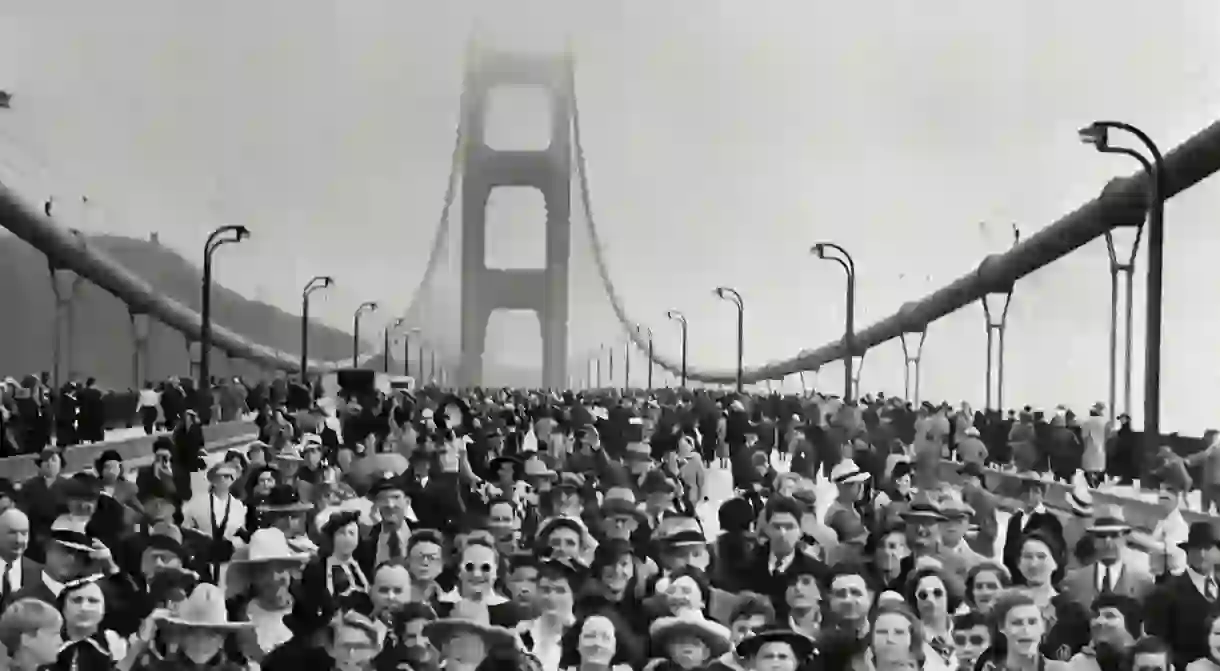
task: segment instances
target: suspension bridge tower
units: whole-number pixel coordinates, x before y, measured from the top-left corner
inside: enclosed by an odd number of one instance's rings
[[[461,385],[473,386],[481,383],[487,328],[491,314],[498,310],[531,310],[537,315],[541,330],[543,357],[543,386],[557,389],[566,386],[569,302],[571,146],[572,140],[572,96],[570,54],[547,55],[508,53],[473,48],[467,62],[461,112],[466,135],[462,159],[461,342]],[[486,267],[487,205],[491,191],[497,187],[534,187],[542,193],[546,208],[546,267],[534,269],[497,269]],[[549,97],[552,124],[549,146],[535,150],[498,151],[485,142],[487,108],[491,91],[502,86],[541,88]]]

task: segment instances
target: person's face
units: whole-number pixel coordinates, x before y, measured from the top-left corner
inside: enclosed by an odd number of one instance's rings
[[[978,611],[985,614],[989,612],[999,594],[1003,588],[1003,584],[999,575],[993,571],[979,571],[975,577],[972,590],[974,605]]]
[[[329,651],[337,669],[364,669],[381,648],[380,642],[374,641],[365,630],[356,627],[339,625],[333,627]]]
[[[408,558],[411,576],[416,580],[423,582],[434,581],[439,576],[443,569],[443,559],[442,548],[435,543],[424,541],[418,541],[411,547]]]
[[[407,500],[404,492],[394,489],[378,492],[375,498],[375,503],[383,521],[391,523],[401,523],[404,519]]]
[[[638,527],[638,522],[635,517],[628,515],[616,515],[605,518],[602,529],[608,538],[624,540],[629,540]]]
[[[935,550],[940,541],[940,525],[938,520],[915,517],[906,519],[909,538],[909,543],[913,549],[925,551]]]
[[[710,564],[710,555],[706,545],[702,543],[693,543],[675,547],[667,551],[667,563],[671,570],[676,570],[690,566],[706,571]]]
[[[893,613],[883,613],[874,622],[872,634],[872,648],[877,659],[892,662],[907,660],[911,654],[912,641],[911,622],[901,614]]]
[[[459,576],[461,591],[464,595],[475,594],[489,594],[497,576],[497,558],[494,550],[482,545],[469,545],[462,553],[459,565]]]
[[[701,611],[704,605],[702,593],[694,579],[688,576],[682,576],[676,580],[672,581],[665,592],[665,600],[670,612],[674,614],[692,611]]]
[[[1022,546],[1018,562],[1018,570],[1030,584],[1041,585],[1048,583],[1057,567],[1056,563],[1049,548],[1042,542],[1035,540],[1027,540]]]
[[[122,474],[122,463],[113,459],[103,462],[101,471],[99,475],[103,482],[110,484],[118,481]]]
[[[265,594],[279,595],[286,594],[291,585],[295,575],[300,568],[290,564],[279,564],[273,563],[265,566],[258,574],[257,587]]]
[[[836,577],[831,585],[829,603],[831,612],[844,620],[853,621],[862,619],[866,617],[871,603],[871,594],[863,577],[858,575],[844,575]]]
[[[778,556],[785,556],[794,550],[801,537],[800,521],[793,515],[785,512],[772,515],[767,524],[767,535],[771,545],[772,553]]]
[[[754,659],[753,667],[755,671],[795,671],[798,666],[798,659],[790,643],[779,641],[773,641],[764,644],[760,647]]]
[[[303,454],[305,465],[311,469],[315,469],[319,466],[321,459],[321,451],[315,447],[310,447],[303,452]]]
[[[601,578],[608,589],[615,593],[621,593],[626,590],[630,580],[635,576],[634,556],[627,554],[621,556],[612,564],[603,567]]]
[[[408,659],[415,669],[424,665],[434,658],[435,651],[424,631],[427,620],[423,619],[414,619],[406,622],[403,629],[402,644]]]
[[[1140,653],[1133,656],[1131,667],[1132,671],[1170,671],[1170,665],[1168,655],[1162,651],[1157,653]]]
[[[730,628],[731,640],[734,646],[738,644],[748,636],[758,631],[761,631],[768,626],[767,618],[760,614],[756,614],[746,618],[741,618],[733,622]]]
[[[948,519],[941,523],[940,530],[942,541],[949,547],[956,547],[964,538],[969,526],[969,519],[963,516],[955,518]]]
[[[498,477],[500,481],[506,483],[514,481],[515,469],[512,463],[501,463],[497,472]]]
[[[571,614],[574,604],[572,586],[567,580],[548,577],[542,577],[538,582],[538,600],[543,612],[561,615]]]
[[[668,642],[667,649],[669,658],[683,670],[687,671],[701,667],[707,662],[710,655],[710,651],[705,643],[698,638],[688,635],[674,637]]]
[[[516,527],[516,517],[511,505],[506,502],[502,502],[494,505],[489,509],[489,525],[498,539],[510,534]]]
[[[266,495],[273,489],[277,482],[276,476],[273,473],[264,471],[265,472],[260,473],[257,479],[255,493],[262,495]]]
[[[182,560],[178,555],[170,551],[154,547],[146,549],[141,556],[141,572],[147,581],[151,580],[154,575],[167,568],[182,568]]]
[[[921,616],[932,617],[939,617],[947,614],[947,593],[946,586],[940,578],[935,576],[924,576],[916,586],[916,601],[918,610]]]
[[[1044,494],[1041,488],[1036,486],[1031,486],[1024,493],[1024,498],[1028,507],[1033,508],[1043,503]]]
[[[1097,553],[1098,557],[1101,561],[1110,562],[1118,561],[1127,545],[1127,539],[1126,534],[1115,532],[1102,532],[1092,534],[1094,541],[1094,547]]]
[[[60,455],[51,455],[42,460],[39,467],[41,474],[47,478],[53,478],[58,477],[62,469],[62,461]]]
[[[991,631],[984,623],[968,629],[954,631],[953,636],[955,647],[955,654],[959,663],[959,668],[973,668],[975,663],[984,651],[991,647]]]
[[[339,557],[350,557],[355,551],[360,539],[358,522],[351,522],[335,531],[333,539],[333,550],[335,555]]]
[[[224,646],[225,638],[221,633],[202,631],[188,631],[180,633],[177,637],[177,642],[184,655],[189,659],[197,664],[203,664],[214,659]]]
[[[1125,629],[1125,617],[1119,609],[1111,607],[1098,608],[1090,622],[1090,633],[1093,643],[1102,643],[1119,642]]]
[[[577,644],[577,649],[583,663],[592,665],[609,667],[617,650],[617,637],[614,625],[608,618],[595,615],[587,618],[581,628]]]
[[[29,521],[27,516],[19,510],[9,510],[0,515],[0,548],[4,556],[11,557],[23,556],[28,546],[29,536]]]
[[[1010,649],[1024,657],[1032,657],[1037,654],[1039,646],[1045,632],[1045,624],[1040,609],[1035,605],[1023,605],[1011,608],[1001,624],[1000,631],[1004,634]]]
[[[815,610],[820,607],[821,599],[821,592],[813,575],[801,574],[796,576],[789,584],[786,590],[785,596],[787,603],[792,610]]]
[[[486,659],[487,651],[485,642],[481,636],[472,633],[462,632],[454,635],[443,645],[444,657],[455,662],[459,665],[470,667],[474,667],[482,663]]]
[[[509,594],[513,601],[527,608],[532,608],[538,591],[538,569],[532,566],[523,565],[514,568],[507,576],[506,585]]]
[[[83,630],[92,630],[100,623],[105,612],[104,599],[100,586],[95,583],[91,583],[69,593],[64,601],[63,616],[68,625]]]
[[[883,537],[877,549],[875,559],[880,570],[887,571],[894,571],[898,570],[902,562],[910,553],[906,538],[903,532],[895,531],[887,534]]]
[[[553,558],[576,560],[580,557],[582,545],[580,534],[569,528],[560,527],[553,530],[548,536],[547,543]]]
[[[410,576],[406,569],[400,566],[388,565],[381,567],[375,574],[370,597],[376,613],[393,612],[409,601],[410,595]]]

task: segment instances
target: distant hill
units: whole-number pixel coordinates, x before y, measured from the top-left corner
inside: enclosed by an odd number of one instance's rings
[[[0,315],[14,316],[0,324],[0,378],[52,370],[54,299],[45,256],[18,238],[0,235]],[[76,296],[76,334],[70,368],[78,377],[95,376],[103,387],[125,388],[131,385],[133,342],[127,308],[110,293],[83,281]],[[177,253],[152,241],[113,236],[90,236],[89,243],[113,256],[117,261],[170,296],[199,311],[201,270]],[[264,303],[249,300],[217,283],[213,295],[213,321],[255,341],[288,352],[299,353],[300,317]],[[174,375],[189,375],[188,349],[182,335],[154,321],[151,328],[148,377],[157,380]],[[311,325],[310,357],[331,360],[351,355],[351,335],[316,323]],[[214,375],[252,373],[250,369],[234,363],[214,350],[211,367]]]

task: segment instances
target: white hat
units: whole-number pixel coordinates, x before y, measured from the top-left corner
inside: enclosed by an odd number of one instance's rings
[[[862,483],[870,479],[870,474],[861,470],[852,459],[842,459],[839,463],[835,465],[830,474],[830,480],[836,484],[853,484]]]
[[[274,563],[293,563],[302,564],[309,561],[310,555],[292,550],[282,530],[275,528],[264,528],[256,531],[251,535],[249,543],[236,551],[231,561],[231,565],[244,565]]]
[[[159,621],[159,626],[218,631],[234,631],[252,628],[255,624],[247,621],[237,622],[229,622],[224,596],[217,586],[207,583],[199,583],[188,598],[179,604],[174,614]]]

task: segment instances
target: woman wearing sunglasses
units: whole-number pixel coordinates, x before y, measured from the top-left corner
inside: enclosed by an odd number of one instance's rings
[[[522,618],[522,614],[512,602],[500,593],[498,588],[499,554],[490,542],[480,537],[472,537],[466,543],[457,558],[457,587],[455,591],[438,596],[435,610],[440,618],[458,617],[470,619],[495,626],[513,628]]]
[[[952,616],[956,611],[961,601],[961,591],[958,587],[959,583],[941,569],[928,567],[916,570],[908,577],[905,598],[910,606],[918,616],[924,632],[925,641],[947,665],[955,665],[955,657]]]

